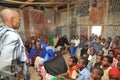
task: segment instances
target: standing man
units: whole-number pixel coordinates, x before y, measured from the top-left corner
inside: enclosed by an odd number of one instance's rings
[[[27,70],[26,63],[26,59],[25,48],[21,39],[18,33],[13,29],[19,29],[20,21],[20,15],[16,11],[12,9],[6,8],[7,9],[3,9],[0,13],[1,17],[3,21],[3,26],[0,27],[0,74],[4,80],[19,80],[18,77],[19,73],[24,69],[26,70],[25,72],[27,72]]]

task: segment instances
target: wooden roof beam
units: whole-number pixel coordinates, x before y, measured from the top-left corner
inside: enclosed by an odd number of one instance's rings
[[[85,0],[71,0],[70,4],[72,4],[84,1]]]
[[[28,5],[26,4],[22,4],[18,7],[23,8]],[[28,0],[25,2],[33,2],[35,0]]]
[[[55,0],[49,0],[49,2],[53,2]]]
[[[82,0],[69,0],[69,4],[73,4],[76,3],[84,1]],[[59,4],[55,6],[54,7],[54,8],[60,6],[65,5],[63,4]]]
[[[57,4],[66,4],[68,2],[27,2],[15,1],[7,0],[3,0],[6,1],[18,4],[22,4],[33,5],[44,5]]]

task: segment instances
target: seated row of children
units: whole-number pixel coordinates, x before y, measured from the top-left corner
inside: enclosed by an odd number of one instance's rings
[[[56,58],[56,54],[58,55],[58,51],[57,53],[55,53],[52,51],[51,51],[52,49],[48,46],[46,46],[46,49],[42,44],[42,48],[45,48],[45,52],[47,52],[47,59],[49,60],[45,60],[45,57],[44,59],[39,57],[39,58],[37,57],[35,61],[35,67],[39,68],[37,70],[41,75],[42,73],[43,80],[46,78],[47,73],[52,74],[50,75],[57,76],[59,80],[61,78],[62,78],[70,80],[112,80],[113,77],[116,80],[120,80],[118,75],[120,75],[120,62],[118,57],[117,59],[115,58],[119,56],[120,52],[119,52],[116,54],[114,50],[110,50],[108,51],[108,55],[105,56],[101,53],[100,53],[96,55],[94,52],[94,48],[90,48],[90,54],[84,53],[86,54],[83,54],[81,58],[78,61],[78,58],[74,56],[71,56],[68,62],[68,70],[65,65],[61,64],[59,63],[61,63],[59,59],[59,58],[63,56],[60,56]],[[65,49],[66,48],[61,49],[60,55],[61,53],[62,55]],[[62,72],[59,70],[63,70]],[[116,73],[113,74],[113,72],[114,72]],[[113,69],[115,71],[112,71]],[[64,62],[66,61],[61,61]],[[42,61],[42,66],[41,64]],[[46,65],[47,63],[47,67]],[[57,66],[58,65],[60,66]],[[112,72],[112,75],[111,73]]]
[[[82,55],[82,57],[78,60],[76,57],[75,62],[71,56],[68,62],[68,72],[66,71],[68,73],[61,74],[62,72],[60,74],[60,70],[59,70],[57,74],[56,74],[52,76],[57,76],[58,74],[58,78],[64,78],[62,75],[63,75],[67,74],[68,76],[68,77],[64,77],[67,78],[68,80],[72,79],[79,80],[90,80],[88,79],[93,80],[109,80],[109,76],[108,75],[110,70],[111,72],[111,68],[116,68],[113,70],[118,70],[113,72],[117,72],[119,75],[118,66],[119,62],[117,61],[120,60],[119,55],[120,53],[115,54],[117,53],[113,50],[109,50],[108,52],[109,53],[105,55],[102,50],[99,50],[99,52],[96,56],[95,49],[96,48],[90,48],[90,52],[91,53],[87,54],[86,53]],[[54,65],[58,65],[60,63],[59,59],[55,64],[53,60],[54,60],[56,56],[55,57],[55,53],[49,46],[45,46],[41,45],[42,51],[41,49],[40,53],[35,60],[35,67],[39,68],[40,66],[40,68],[44,66],[45,66],[45,68],[42,69],[45,69],[45,70],[39,70],[38,68],[37,72],[38,71],[44,75],[43,73],[49,73],[53,72],[54,72],[53,70],[57,71],[59,69],[61,69],[61,67],[67,67],[62,64],[58,66],[57,67],[53,66]],[[99,74],[99,78],[97,79],[98,78],[93,78],[92,76],[94,72],[94,67],[98,69],[98,70],[99,72],[102,68],[104,74],[103,76]],[[50,61],[51,62],[47,67],[47,68],[46,67],[44,64]],[[51,70],[51,72],[50,70],[51,68],[55,68]],[[118,75],[117,77],[118,79],[115,80],[119,80]],[[56,70],[55,70],[56,68],[58,69]],[[100,69],[99,69],[97,68],[101,68]],[[118,60],[116,60],[117,58]],[[52,66],[51,64],[52,64],[53,64]],[[64,70],[63,72],[65,72]],[[115,73],[114,75],[116,75]],[[33,57],[33,54],[32,55]],[[47,70],[46,69],[49,69]],[[48,71],[49,70],[49,71],[49,72]]]
[[[113,59],[109,56],[104,56],[102,62],[101,66],[99,66],[99,57],[100,57],[102,56],[98,55],[97,54],[98,58],[96,59],[97,63],[96,61],[94,68],[93,66],[89,72],[89,69],[86,67],[88,67],[89,61],[85,58],[83,57],[78,60],[78,58],[74,56],[70,57],[68,63],[68,68],[69,66],[68,71],[68,72],[61,74],[60,74],[56,77],[60,78],[63,78],[62,76],[66,76],[68,77],[63,77],[68,79],[62,79],[65,80],[120,80],[120,61],[118,61],[117,68],[112,68],[111,66]]]
[[[60,57],[61,57],[63,56],[59,56],[59,58],[55,59],[56,56],[51,60],[47,62],[44,62],[42,67],[41,65],[37,66],[39,67],[38,71],[41,75],[42,73],[43,80],[47,78],[48,76],[46,78],[47,73],[52,74],[50,75],[57,76],[58,78],[58,79],[69,80],[120,80],[120,61],[118,60],[117,64],[114,58],[114,56],[115,52],[113,50],[109,50],[107,56],[102,56],[104,55],[100,54],[97,55],[93,53],[92,55],[92,51],[94,52],[93,50],[95,49],[91,48],[91,54],[83,54],[83,55],[79,60],[77,57],[73,56],[70,57],[68,63],[68,70],[64,64],[66,63],[62,61],[63,63],[61,64]],[[64,47],[59,54],[57,52],[56,54],[58,55],[64,53],[64,49],[65,51]],[[65,70],[62,72],[60,72],[60,70]],[[48,64],[47,66],[45,65]],[[64,59],[63,57],[62,59]],[[39,62],[41,62],[40,60]],[[60,65],[58,65],[59,63]],[[119,53],[118,54],[119,56]],[[93,57],[94,56],[96,57]],[[47,70],[48,69],[50,70]],[[66,73],[63,73],[64,72]]]

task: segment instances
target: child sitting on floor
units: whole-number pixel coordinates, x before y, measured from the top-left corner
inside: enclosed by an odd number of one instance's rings
[[[96,57],[96,61],[94,65],[94,67],[100,67],[102,64],[103,56],[98,54]]]
[[[92,68],[91,76],[90,80],[101,80],[101,76],[102,77],[104,73],[102,69],[98,67],[93,67],[95,68]]]
[[[103,77],[102,75],[102,80],[109,80],[108,73],[111,68],[112,68],[111,65],[113,61],[113,58],[109,56],[104,56],[102,63],[103,64],[99,67],[103,69],[104,73]]]
[[[69,69],[68,67],[68,72],[58,75],[58,78],[61,78],[62,76],[66,76],[70,79],[76,79],[78,76],[78,68],[77,64],[78,60],[77,57],[73,56],[71,57],[70,58],[68,62]]]
[[[88,60],[84,58],[80,58],[78,62],[79,71],[78,69],[79,72],[77,80],[89,80],[91,75],[92,74],[88,71],[87,67],[88,63]]]

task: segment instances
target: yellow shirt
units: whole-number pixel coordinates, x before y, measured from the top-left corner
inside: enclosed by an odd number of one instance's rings
[[[112,67],[107,68],[109,69],[103,70],[104,71],[104,75],[102,76],[102,80],[109,80],[108,73],[109,71]],[[102,66],[101,67],[102,69]]]

